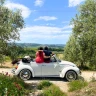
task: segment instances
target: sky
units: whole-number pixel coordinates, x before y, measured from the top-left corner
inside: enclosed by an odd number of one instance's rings
[[[16,9],[20,9],[22,11],[21,13],[24,19],[25,23],[25,27],[20,31],[19,30],[20,36],[20,41],[16,41],[16,42],[21,43],[31,43],[48,44],[66,44],[72,32],[73,25],[70,25],[70,21],[74,18],[77,12],[78,5],[85,1],[83,0],[7,0],[4,6],[5,6],[12,10]]]

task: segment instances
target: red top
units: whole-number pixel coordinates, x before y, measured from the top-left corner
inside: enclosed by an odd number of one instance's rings
[[[44,61],[44,52],[40,50],[40,52],[39,50],[36,54],[36,60],[35,58],[36,63],[43,63]]]

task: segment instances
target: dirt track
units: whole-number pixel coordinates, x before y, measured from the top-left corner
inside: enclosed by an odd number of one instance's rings
[[[58,78],[33,78],[30,80],[24,82],[29,83],[38,83],[42,80],[49,80],[56,85],[60,87],[59,88],[64,92],[67,92],[68,90],[68,81],[67,83],[64,79]],[[85,78],[83,79],[89,82],[91,80],[92,76],[94,76],[96,80],[96,72],[94,71],[95,72],[91,71],[82,71],[82,76],[81,74],[82,78]],[[11,73],[11,68],[0,68],[0,73],[4,72],[2,73],[6,74],[7,71],[10,75],[14,75]]]

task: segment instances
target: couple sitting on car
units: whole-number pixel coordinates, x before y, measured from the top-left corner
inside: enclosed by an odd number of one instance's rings
[[[49,63],[50,62],[50,58],[52,54],[52,52],[48,49],[47,45],[44,49],[43,51],[43,47],[39,47],[37,52],[36,55],[36,60],[35,58],[36,63],[44,63],[42,62]]]

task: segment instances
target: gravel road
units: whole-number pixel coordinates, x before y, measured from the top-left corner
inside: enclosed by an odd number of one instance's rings
[[[59,88],[64,92],[67,92],[68,90],[68,81],[67,83],[64,79],[58,78],[33,78],[24,82],[29,83],[38,83],[42,80],[51,80],[49,81],[56,85],[60,87]],[[96,71],[82,71],[82,75],[81,73],[82,78],[85,78],[83,79],[89,82],[91,80],[92,76],[94,76],[96,80]],[[11,69],[9,68],[0,68],[0,73],[4,72],[2,73],[6,74],[7,71],[10,75],[14,75],[11,73]]]

